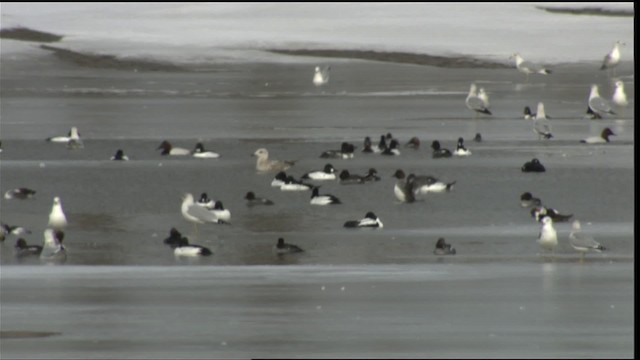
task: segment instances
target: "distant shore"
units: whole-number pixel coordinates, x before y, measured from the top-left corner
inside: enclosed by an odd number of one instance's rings
[[[10,331],[0,331],[0,339],[18,339],[35,338],[39,338],[48,337],[61,334],[59,332],[37,331],[8,330]]]
[[[408,64],[424,65],[449,68],[477,68],[498,69],[511,68],[508,64],[479,59],[465,56],[437,56],[426,54],[399,52],[383,52],[368,50],[360,50],[318,49],[268,49],[269,52],[286,55],[301,56],[307,56],[335,58],[357,59]]]
[[[200,71],[211,68],[210,64],[191,64],[187,65],[152,59],[140,58],[124,58],[109,54],[92,53],[76,51],[59,46],[52,46],[45,43],[59,43],[65,36],[23,27],[0,29],[0,39],[10,39],[20,41],[40,43],[40,48],[48,51],[61,60],[80,66],[94,68],[102,68],[133,71],[150,71],[181,72]],[[507,62],[498,62],[466,55],[433,55],[429,54],[394,51],[380,51],[361,49],[337,49],[333,48],[315,49],[303,48],[297,49],[275,48],[259,49],[268,53],[292,56],[360,60],[429,66],[444,68],[493,69],[506,69],[514,67]],[[616,10],[592,7],[578,8],[563,8],[543,7],[537,6],[538,9],[552,12],[585,15],[633,16],[633,10]]]
[[[188,69],[172,64],[166,62],[162,62],[140,59],[122,59],[112,55],[92,54],[79,52],[58,47],[51,46],[43,44],[39,47],[45,50],[52,51],[54,55],[63,60],[72,62],[80,66],[96,68],[105,68],[123,70],[163,71],[188,71]]]
[[[579,15],[603,16],[626,17],[634,17],[634,10],[616,9],[607,9],[599,7],[584,7],[580,8],[562,7],[552,7],[536,6],[537,9],[543,10],[552,13],[564,14]]]
[[[355,59],[432,66],[450,68],[484,68],[493,69],[510,68],[508,64],[489,61],[466,56],[439,56],[424,54],[401,52],[385,52],[368,50],[340,49],[266,49],[265,51],[277,54],[296,56],[310,56],[332,58]],[[142,59],[122,59],[112,55],[84,53],[64,48],[41,44],[40,47],[45,50],[50,51],[57,57],[63,60],[72,62],[77,65],[86,67],[152,71],[189,71],[188,68],[169,63]],[[17,28],[5,29],[0,30],[0,38],[31,42],[52,43],[61,41],[64,36],[22,27]]]
[[[17,28],[0,29],[0,38],[17,40],[21,41],[38,42],[43,42],[47,43],[58,42],[62,40],[63,36],[55,34],[31,29],[23,27],[15,27]]]

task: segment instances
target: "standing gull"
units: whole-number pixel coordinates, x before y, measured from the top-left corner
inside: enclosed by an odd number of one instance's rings
[[[612,97],[612,102],[618,106],[621,107],[626,107],[628,104],[628,102],[626,94],[624,90],[624,83],[619,80],[615,82],[615,88],[614,93]]]
[[[550,217],[546,216],[542,220],[543,224],[537,240],[538,243],[543,249],[551,251],[553,255],[553,252],[558,244],[557,235],[556,231],[553,226],[553,221]]]
[[[613,69],[614,74],[615,76],[615,67],[619,64],[621,56],[619,46],[625,44],[620,41],[616,41],[611,51],[604,57],[603,62],[599,70]]]
[[[474,120],[478,114],[476,113],[481,113],[489,115],[493,115],[492,114],[487,107],[484,102],[477,94],[477,89],[475,83],[472,83],[467,97],[465,101],[466,105],[470,110],[474,111]]]
[[[601,117],[604,113],[615,115],[615,112],[611,108],[611,107],[607,101],[600,97],[599,92],[598,85],[592,83],[590,93],[588,101],[588,106],[591,111],[595,114],[599,115]]]
[[[483,102],[486,108],[489,109],[490,107],[489,97],[484,88],[482,87],[480,87],[478,91],[478,96]]]
[[[534,119],[533,127],[533,131],[538,134],[538,139],[549,139],[553,137],[551,130],[551,125],[545,114],[544,105],[542,102],[539,102],[537,108],[537,112]]]
[[[524,58],[518,53],[514,53],[509,59],[515,59],[516,65],[517,70],[521,72],[526,74],[526,80],[528,83],[530,74],[542,74],[544,75],[551,74],[551,71],[537,64],[535,64],[529,61],[524,60]]]
[[[579,220],[575,220],[572,224],[572,230],[569,235],[569,239],[571,246],[577,251],[581,253],[580,262],[584,262],[584,257],[586,252],[593,251],[600,252],[607,249],[597,242],[590,236],[581,232],[581,226]]]
[[[321,68],[320,66],[316,66],[314,75],[313,80],[313,84],[316,86],[321,86],[327,84],[329,80],[329,76],[330,66],[328,66]]]
[[[59,197],[54,197],[52,208],[50,213],[49,218],[48,226],[56,230],[60,230],[67,226],[67,220],[62,208],[61,202]]]

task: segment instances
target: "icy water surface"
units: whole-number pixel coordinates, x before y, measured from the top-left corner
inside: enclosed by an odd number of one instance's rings
[[[13,235],[2,243],[2,354],[8,358],[57,357],[108,358],[134,357],[177,358],[300,357],[630,357],[632,353],[633,225],[633,108],[619,116],[598,121],[582,119],[589,73],[583,66],[570,67],[571,73],[527,84],[512,70],[459,71],[355,62],[335,67],[352,78],[323,89],[311,88],[299,79],[309,68],[272,65],[240,66],[223,74],[227,82],[210,75],[150,74],[116,78],[111,71],[82,73],[75,79],[51,77],[47,85],[28,79],[3,79],[1,191],[25,185],[39,191],[31,201],[2,200],[2,221],[31,228],[28,243],[40,243],[53,196],[60,196],[70,224],[66,232],[67,264],[61,267],[41,266],[38,260],[17,261],[13,255]],[[338,196],[344,204],[319,208],[309,205],[309,192],[287,193],[269,186],[273,175],[257,175],[252,152],[266,146],[274,158],[300,160],[289,172],[297,176],[331,162],[337,169],[362,174],[374,166],[382,180],[362,186],[323,182],[321,191]],[[583,265],[568,243],[569,224],[556,223],[560,243],[553,261],[535,243],[540,227],[518,203],[523,191],[531,191],[548,205],[582,220],[585,228],[610,250],[588,256]],[[322,160],[319,155],[347,140],[361,147],[364,136],[376,137],[389,131],[404,144],[414,134],[424,141],[420,150],[402,149],[399,158],[356,152],[354,160]],[[452,193],[433,194],[414,204],[399,204],[394,197],[392,172],[399,169],[457,182]],[[231,225],[200,226],[198,236],[180,214],[180,196],[205,192],[232,211]],[[196,243],[212,248],[213,256],[193,261],[178,260],[162,242],[174,226]],[[521,115],[522,107],[543,100],[552,119],[555,139],[540,142]],[[464,104],[468,83],[474,79],[490,89],[495,117],[474,120]],[[199,140],[222,157],[214,160],[163,157],[155,149],[164,138],[189,149]],[[450,149],[461,135],[473,153],[469,158],[431,159],[429,143],[437,138]],[[74,151],[42,139],[65,132],[73,125],[78,126],[86,148]],[[373,210],[385,224],[383,230],[349,231],[341,226],[347,220],[360,218]],[[607,125],[617,133],[610,144],[589,147],[577,141],[598,132]],[[305,249],[299,256],[276,257],[271,250],[278,236]],[[242,196],[251,190],[276,202],[272,207],[247,208]],[[457,249],[457,255],[443,259],[432,254],[437,237],[444,237]],[[542,174],[523,174],[519,168],[533,157],[539,158],[548,170]],[[133,159],[123,164],[107,160],[120,147]],[[218,83],[204,94],[191,95],[185,88],[202,87]],[[256,79],[238,88],[231,79]],[[470,140],[477,131],[484,135],[481,144]],[[296,90],[284,90],[286,82],[299,83]],[[50,337],[23,338],[38,331]],[[171,88],[176,94],[158,93]]]
[[[567,67],[564,74],[523,83],[520,74],[512,70],[446,70],[423,67],[354,62],[335,66],[336,83],[321,89],[310,87],[305,66],[261,65],[237,66],[224,72],[221,80],[217,75],[140,73],[127,77],[111,70],[81,73],[73,78],[43,73],[39,81],[9,75],[3,83],[3,117],[2,190],[25,186],[38,190],[35,200],[2,200],[3,222],[26,226],[34,232],[28,240],[39,242],[54,195],[61,198],[70,223],[65,242],[74,256],[69,256],[69,264],[132,265],[173,264],[173,254],[160,245],[172,226],[193,238],[195,229],[180,214],[181,195],[188,192],[198,196],[203,192],[222,202],[232,213],[231,226],[201,226],[196,241],[216,249],[216,255],[206,261],[215,264],[268,264],[274,261],[268,249],[281,236],[310,251],[297,261],[319,264],[413,262],[430,253],[437,237],[444,236],[459,248],[460,256],[535,256],[539,226],[519,204],[519,195],[528,190],[562,213],[571,213],[602,241],[610,243],[611,251],[601,256],[628,256],[633,247],[630,237],[633,233],[633,108],[622,109],[622,114],[598,121],[582,119],[591,72],[586,66]],[[274,174],[257,174],[252,153],[261,146],[269,149],[272,158],[299,160],[289,172],[296,177],[331,163],[338,169],[362,175],[373,166],[382,180],[360,186],[340,184],[334,181],[319,183],[322,191],[342,198],[342,205],[323,207],[309,205],[310,192],[283,192],[269,185]],[[456,181],[453,192],[426,196],[414,204],[399,204],[393,195],[395,169]],[[398,158],[360,152],[365,135],[376,139],[389,131],[404,145],[412,135],[423,140],[419,151],[402,147]],[[529,122],[522,119],[522,107],[544,100],[555,135],[551,141],[538,141]],[[494,116],[475,120],[464,104],[470,77],[490,91]],[[177,146],[192,149],[198,140],[222,157],[210,160],[161,156],[156,148],[165,138]],[[432,159],[429,146],[433,139],[452,149],[461,136],[473,154],[467,158]],[[367,211],[375,212],[386,226],[379,231],[349,232],[341,228],[344,221],[362,218]],[[86,147],[77,151],[42,140],[46,137],[64,133],[72,125],[78,126]],[[344,140],[359,146],[353,160],[319,158],[324,150],[337,149]],[[577,140],[599,133],[607,125],[617,134],[609,144],[587,146]],[[274,207],[248,208],[243,197],[249,191],[274,200]],[[520,167],[535,156],[548,168],[544,174],[521,173]],[[133,160],[122,163],[107,160],[121,147]],[[195,95],[185,88],[202,87],[211,84],[207,94]],[[571,226],[559,222],[557,230],[565,240]],[[2,250],[3,263],[14,263],[12,251]],[[566,241],[561,241],[559,252],[574,254]],[[604,90],[610,84],[603,73],[597,74]],[[471,140],[478,131],[484,136],[480,144]],[[176,92],[170,95],[158,94],[159,89]],[[363,253],[361,240],[371,243]]]
[[[347,358],[355,356],[369,358],[529,358],[533,357],[608,358],[631,357],[633,305],[632,263],[517,263],[455,264],[446,259],[440,264],[327,266],[121,267],[3,267],[3,331],[33,329],[48,332],[51,336],[31,339],[2,339],[2,357],[13,358]]]

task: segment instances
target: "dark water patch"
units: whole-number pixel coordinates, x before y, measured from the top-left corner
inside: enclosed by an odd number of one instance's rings
[[[62,48],[45,45],[40,46],[44,50],[52,51],[55,56],[64,61],[68,61],[80,66],[93,68],[112,69],[134,71],[153,71],[176,72],[186,72],[188,69],[174,64],[156,61],[140,59],[125,59],[119,58],[113,55],[97,54],[84,53]]]
[[[15,27],[17,28],[0,29],[0,38],[17,40],[21,41],[40,42],[48,42],[46,43],[57,42],[62,40],[63,36],[55,34],[31,29],[23,27]]]
[[[579,15],[590,15],[603,16],[626,17],[634,17],[634,9],[607,9],[599,7],[583,7],[579,8],[563,7],[550,7],[536,6],[537,9],[546,11],[552,13],[564,14]]]
[[[0,339],[17,339],[36,338],[40,338],[58,335],[62,334],[59,332],[33,331],[15,330],[8,330],[6,331],[0,331]]]
[[[383,52],[368,50],[350,50],[328,49],[269,49],[268,51],[279,54],[299,56],[308,56],[338,58],[358,59],[387,62],[433,66],[447,68],[477,68],[500,69],[511,68],[507,64],[474,58],[467,56],[436,56],[432,55],[401,52]]]
[[[125,231],[118,227],[117,219],[113,216],[108,214],[92,214],[86,213],[84,214],[74,214],[73,216],[74,220],[73,224],[74,228],[78,230],[99,231],[105,232],[108,231]]]

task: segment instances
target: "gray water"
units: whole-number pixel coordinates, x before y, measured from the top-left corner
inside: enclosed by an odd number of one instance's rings
[[[347,60],[333,61],[330,85],[317,89],[310,84],[313,66],[305,62],[216,64],[207,72],[134,72],[76,67],[42,52],[30,59],[2,57],[0,192],[23,186],[37,190],[35,200],[0,200],[1,221],[31,229],[26,242],[40,244],[54,195],[60,197],[69,222],[64,242],[69,254],[65,265],[49,266],[36,259],[18,261],[13,254],[14,235],[0,244],[1,354],[3,358],[124,358],[373,357],[377,358],[476,357],[524,358],[539,357],[633,357],[634,173],[634,65],[625,61],[616,71],[625,84],[630,106],[603,120],[583,120],[590,84],[599,83],[601,95],[610,99],[613,80],[593,62],[555,65],[553,76],[526,78],[514,69],[450,69]],[[310,192],[286,193],[269,186],[273,175],[257,175],[251,153],[265,146],[273,158],[299,160],[289,172],[296,177],[330,162],[338,169],[363,174],[371,167],[377,168],[381,181],[364,185],[343,185],[323,181],[321,191],[341,198],[343,205],[319,207],[309,205]],[[573,215],[608,251],[587,255],[584,264],[568,243],[569,223],[555,223],[560,243],[553,257],[542,252],[535,241],[541,228],[519,204],[519,195],[529,190],[547,205]],[[399,158],[357,152],[353,160],[325,160],[318,156],[348,140],[361,148],[365,135],[376,139],[388,131],[403,144],[413,135],[423,140],[421,150],[402,149]],[[399,204],[392,193],[396,168],[457,182],[451,193],[429,195],[414,204]],[[207,193],[231,211],[231,225],[200,225],[197,234],[180,213],[181,195]],[[192,260],[177,259],[162,242],[172,226],[215,253],[210,257]],[[545,102],[555,138],[540,142],[522,116],[523,106]],[[216,160],[162,157],[155,148],[165,139],[189,149],[198,141],[222,156]],[[475,119],[463,102],[472,80],[489,91],[494,116]],[[431,159],[429,145],[435,138],[451,150],[461,136],[473,154],[469,158]],[[65,134],[72,125],[78,127],[86,148],[75,151],[43,140],[50,136]],[[344,221],[362,218],[367,211],[374,211],[384,223],[383,230],[344,230]],[[276,257],[271,250],[278,236],[306,250],[298,256]],[[598,134],[607,125],[617,134],[608,145],[580,145],[581,138]],[[274,207],[248,208],[242,198],[250,190],[275,202]],[[456,256],[441,258],[432,254],[437,237],[443,237],[457,249]],[[548,169],[544,174],[523,174],[519,167],[536,156]],[[119,164],[108,160],[119,147],[133,160]],[[481,144],[471,141],[477,131],[485,138]]]
[[[32,339],[2,339],[2,358],[354,358],[616,358],[632,356],[633,332],[632,263],[512,263],[460,264],[445,261],[439,264],[320,266],[299,265],[285,266],[147,267],[3,267],[2,329],[34,329],[55,333],[48,337]]]
[[[526,84],[514,70],[450,70],[361,62],[338,65],[335,73],[351,74],[354,80],[339,80],[326,89],[312,88],[299,79],[309,68],[272,65],[239,66],[219,74],[123,74],[107,71],[74,71],[75,77],[46,73],[36,79],[8,75],[2,84],[2,192],[22,185],[38,190],[34,200],[2,200],[2,221],[29,227],[28,243],[40,243],[53,196],[60,196],[70,224],[66,231],[67,263],[60,267],[40,266],[38,259],[19,262],[13,257],[14,236],[2,242],[2,332],[42,331],[55,333],[47,338],[2,338],[3,358],[80,358],[395,357],[628,357],[632,356],[633,280],[633,107],[621,116],[597,121],[581,119],[589,81],[585,66],[569,67],[570,73]],[[361,146],[363,138],[389,132],[405,143],[412,134],[422,138],[421,150],[404,149],[397,159],[359,153],[351,160],[329,160],[337,168],[360,174],[375,166],[382,179],[372,184],[347,186],[325,181],[320,190],[338,196],[344,204],[330,207],[311,207],[308,192],[286,193],[269,186],[273,175],[256,175],[253,151],[266,146],[274,158],[300,160],[289,173],[299,176],[328,162],[318,154],[347,140]],[[575,216],[609,251],[588,255],[584,264],[568,243],[569,224],[556,223],[560,244],[553,259],[542,253],[535,241],[540,227],[518,203],[521,192],[531,191],[548,205]],[[391,175],[397,168],[458,182],[451,193],[430,195],[411,205],[395,201]],[[231,225],[200,226],[198,236],[179,213],[181,194],[206,192],[232,211]],[[176,259],[162,241],[175,226],[195,243],[212,248],[214,256],[190,261]],[[463,102],[471,76],[490,90],[495,117],[473,121]],[[540,142],[521,116],[522,107],[542,99],[552,117],[555,139]],[[155,149],[164,138],[189,149],[199,140],[222,156],[215,160],[162,157]],[[431,159],[428,144],[435,138],[451,149],[460,135],[473,153],[469,158]],[[379,231],[348,231],[341,226],[347,220],[360,218],[373,210],[386,225]],[[71,125],[78,126],[86,147],[78,151],[42,139],[65,133]],[[300,256],[278,258],[270,251],[278,236],[305,249]],[[595,133],[609,125],[617,135],[610,144],[589,147],[577,141]],[[455,246],[458,255],[442,259],[431,254],[437,237],[444,237]],[[242,197],[249,189],[276,202],[273,207],[247,208]],[[548,169],[544,174],[522,174],[520,165],[537,156]],[[107,160],[120,147],[133,159],[123,164]],[[208,93],[190,96],[188,90],[215,84]],[[114,94],[112,89],[144,89],[138,93]],[[486,139],[480,144],[470,140],[477,131]],[[157,89],[175,89],[177,94],[158,94]],[[286,91],[286,82],[301,83]]]

